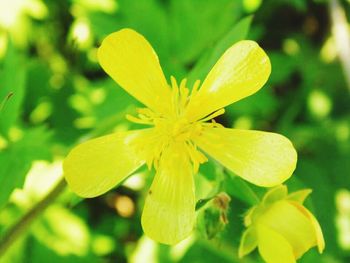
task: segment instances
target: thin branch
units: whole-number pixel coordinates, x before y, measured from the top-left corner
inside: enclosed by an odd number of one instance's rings
[[[65,188],[66,183],[63,177],[50,192],[40,201],[34,206],[25,214],[19,219],[19,221],[9,228],[1,238],[0,241],[0,257],[4,255],[5,253],[16,240],[24,233],[25,233],[30,226],[54,200],[62,193]]]

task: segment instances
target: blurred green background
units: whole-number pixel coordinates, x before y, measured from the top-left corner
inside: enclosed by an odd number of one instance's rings
[[[346,51],[341,64],[339,58],[347,49],[348,23],[343,19],[331,19],[332,6],[328,1],[304,0],[108,0],[0,0],[0,236],[48,192],[60,177],[62,160],[72,147],[82,141],[117,130],[133,129],[133,125],[125,120],[125,114],[133,112],[139,105],[102,71],[96,60],[96,49],[106,35],[125,27],[132,28],[145,35],[156,51],[168,80],[172,74],[179,80],[187,76],[190,80],[203,79],[217,59],[230,45],[241,39],[254,39],[265,49],[272,62],[272,74],[264,88],[255,95],[227,107],[227,113],[217,120],[226,126],[278,132],[290,138],[299,153],[298,164],[294,175],[287,183],[290,190],[312,187],[313,193],[305,205],[318,217],[324,233],[327,248],[321,257],[313,248],[298,262],[350,262],[350,87],[345,80],[350,77],[345,69],[350,57]],[[144,197],[153,174],[145,169],[127,179],[121,186],[98,198],[81,200],[67,189],[20,237],[0,260],[0,262],[201,262],[262,262],[257,253],[241,260],[237,257],[237,250],[243,227],[243,214],[265,190],[253,186],[226,172],[217,164],[205,164],[196,178],[198,199],[206,199],[219,186],[232,198],[227,212],[229,223],[222,231],[214,231],[214,237],[209,241],[205,236],[205,229],[210,223],[202,215],[194,235],[179,245],[172,247],[157,244],[143,235],[140,220]],[[340,14],[350,15],[350,1],[339,2]],[[345,27],[345,42],[339,42],[333,33]]]

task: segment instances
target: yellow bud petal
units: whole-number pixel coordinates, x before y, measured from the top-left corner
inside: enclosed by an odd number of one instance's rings
[[[258,237],[258,246],[259,252],[264,260],[268,263],[294,263],[296,262],[295,258],[293,254],[293,250],[289,242],[280,234],[276,231],[268,227],[259,224],[257,227]]]
[[[286,200],[274,202],[257,220],[258,224],[262,224],[270,228],[284,237],[291,246],[293,250],[295,257],[298,258],[301,256],[312,247],[316,245],[316,237],[313,224],[307,216],[297,207]]]
[[[257,246],[258,244],[256,229],[254,227],[250,227],[246,230],[245,230],[241,239],[241,240],[238,253],[239,253],[239,258],[241,258],[253,251]]]
[[[303,206],[298,203],[291,203],[294,205],[308,217],[314,229],[317,243],[319,253],[322,253],[325,247],[325,243],[322,231],[320,226],[317,220],[311,212]]]
[[[298,202],[299,204],[303,204],[306,198],[311,194],[312,190],[310,189],[306,189],[302,190],[299,191],[295,192],[294,192],[289,195],[288,194],[287,200]]]
[[[282,199],[286,197],[288,192],[287,187],[284,185],[280,185],[269,190],[264,196],[263,201],[262,201],[264,205],[270,204],[274,202]]]

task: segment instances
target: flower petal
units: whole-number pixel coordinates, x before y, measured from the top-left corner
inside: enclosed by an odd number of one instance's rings
[[[102,67],[121,87],[138,100],[153,110],[162,113],[169,107],[171,92],[163,73],[157,56],[151,45],[144,37],[133,30],[129,29],[124,29],[106,36],[98,50],[98,60]]]
[[[142,224],[144,232],[153,239],[164,244],[175,244],[189,236],[193,228],[195,217],[195,197],[193,175],[193,168],[188,157],[184,153],[184,145],[175,143],[167,148],[163,153],[153,182],[146,199],[142,217]]]
[[[292,193],[287,196],[287,200],[294,201],[300,204],[303,204],[306,198],[311,194],[312,190],[313,189],[304,189]]]
[[[241,258],[250,253],[257,247],[258,243],[256,231],[255,227],[250,227],[246,229],[243,234],[240,242],[238,254],[239,254],[239,258]]]
[[[193,121],[206,116],[215,111],[239,100],[255,93],[266,83],[271,71],[271,65],[268,57],[255,41],[244,40],[236,43],[226,51],[214,66],[207,76],[195,97],[189,102],[187,114],[188,118]]]
[[[291,142],[285,137],[275,133],[223,128],[204,128],[202,134],[195,138],[195,143],[203,150],[229,169],[246,180],[259,186],[270,187],[275,186],[282,183],[290,177],[295,169],[297,158],[296,152]]]
[[[288,193],[288,190],[286,186],[284,185],[279,185],[269,190],[264,196],[262,201],[264,205],[268,205],[280,200],[286,197]]]
[[[293,202],[292,204],[294,205],[308,217],[311,222],[315,232],[318,249],[319,253],[322,253],[325,247],[325,243],[323,235],[322,230],[317,220],[311,212],[299,203],[297,202]]]
[[[294,263],[296,262],[291,245],[288,242],[284,237],[275,231],[268,227],[259,224],[257,227],[258,237],[258,248],[261,255],[264,260],[268,263]]]
[[[72,191],[83,197],[94,197],[103,194],[115,186],[144,163],[135,153],[129,144],[135,139],[144,136],[149,133],[151,129],[116,133],[90,140],[79,145],[70,152],[63,163],[63,169],[65,178]]]
[[[259,218],[259,223],[269,227],[283,236],[288,242],[292,246],[295,257],[298,258],[301,256],[312,247],[316,245],[316,237],[314,229],[312,223],[307,216],[294,205],[287,201],[283,200],[275,203],[263,214]]]

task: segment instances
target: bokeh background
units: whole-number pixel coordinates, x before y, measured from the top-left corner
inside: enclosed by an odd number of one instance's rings
[[[97,63],[96,49],[106,35],[125,27],[133,28],[143,34],[150,42],[158,54],[167,79],[172,75],[179,80],[187,76],[191,83],[198,78],[202,79],[225,49],[240,39],[254,39],[265,49],[272,62],[272,74],[264,88],[256,94],[226,108],[226,114],[216,120],[225,126],[278,132],[290,138],[299,153],[298,165],[294,175],[287,183],[290,190],[312,188],[313,192],[306,205],[318,218],[324,233],[327,248],[321,257],[313,248],[299,262],[307,263],[322,262],[350,262],[350,90],[348,17],[350,12],[350,1],[282,0],[93,0],[0,0],[0,236],[43,197],[61,177],[62,160],[72,147],[82,141],[114,131],[136,128],[124,118],[140,105],[105,74]],[[213,162],[203,166],[196,177],[197,199],[206,199],[219,188],[232,198],[226,211],[229,222],[224,228],[222,222],[204,215],[204,209],[200,209],[198,226],[193,236],[173,248],[157,244],[144,236],[140,224],[140,217],[146,191],[152,179],[152,172],[142,169],[117,188],[98,198],[82,200],[66,189],[19,237],[1,258],[0,262],[73,262],[262,262],[257,253],[241,260],[237,257],[237,250],[243,227],[243,214],[266,190],[244,182]]]

